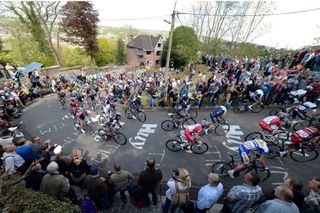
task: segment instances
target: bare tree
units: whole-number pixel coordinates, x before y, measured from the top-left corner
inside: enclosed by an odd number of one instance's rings
[[[126,45],[135,37],[139,34],[139,30],[129,25],[126,25],[122,27],[119,34],[120,38],[122,38]]]

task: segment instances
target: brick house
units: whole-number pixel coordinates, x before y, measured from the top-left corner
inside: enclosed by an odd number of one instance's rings
[[[130,66],[137,66],[135,65],[148,66],[161,65],[161,61],[163,48],[163,43],[161,37],[161,36],[139,35],[130,42],[127,45],[127,65]]]

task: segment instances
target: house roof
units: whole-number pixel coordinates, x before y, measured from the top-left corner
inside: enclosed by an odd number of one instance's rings
[[[153,51],[155,48],[161,37],[162,36],[157,36],[143,35],[139,35],[126,45],[128,46],[126,47],[139,48],[137,49],[142,49],[145,51]]]

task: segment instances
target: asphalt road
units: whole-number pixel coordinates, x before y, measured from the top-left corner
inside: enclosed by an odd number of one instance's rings
[[[169,139],[174,139],[180,130],[169,132],[163,131],[160,125],[163,120],[169,119],[166,111],[147,111],[147,120],[143,123],[137,120],[129,120],[125,118],[123,110],[119,109],[122,115],[122,120],[125,124],[120,131],[128,137],[128,144],[121,146],[112,141],[105,142],[100,139],[80,133],[73,128],[74,121],[66,110],[62,110],[56,96],[49,95],[33,104],[25,110],[24,114],[21,119],[25,122],[25,129],[30,136],[40,136],[42,140],[51,139],[51,143],[63,145],[65,154],[70,154],[74,148],[82,150],[86,159],[91,163],[99,164],[102,170],[106,170],[111,169],[114,162],[119,162],[123,168],[135,173],[141,171],[145,166],[145,161],[148,156],[155,157],[157,165],[164,173],[164,179],[170,178],[172,169],[182,167],[188,169],[193,184],[202,185],[207,182],[207,178],[206,174],[210,171],[211,165],[215,162],[228,159],[227,153],[237,153],[232,150],[236,150],[247,134],[259,130],[258,123],[261,119],[268,115],[270,109],[266,108],[263,112],[256,114],[249,112],[242,114],[234,114],[231,110],[226,117],[231,127],[230,132],[225,136],[208,135],[203,139],[209,146],[208,152],[199,155],[182,151],[178,152],[172,152],[165,147],[165,142]],[[266,181],[261,184],[266,190],[272,190],[277,184],[281,184],[286,177],[291,176],[301,179],[306,187],[307,181],[313,177],[319,175],[319,158],[314,161],[305,163],[294,162],[290,157],[272,159],[267,162],[271,170],[271,177]],[[242,182],[242,177],[232,179],[227,177],[223,180],[226,188]],[[202,110],[198,112],[197,122],[204,118],[209,119],[209,111]],[[90,124],[96,129],[98,122],[94,122]],[[97,116],[92,114],[93,121],[96,121]],[[307,191],[307,187],[303,188]]]

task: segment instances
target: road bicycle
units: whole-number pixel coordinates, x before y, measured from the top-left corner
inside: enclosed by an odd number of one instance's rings
[[[60,103],[61,103],[62,109],[65,110],[66,108],[66,97],[60,97],[58,98]]]
[[[198,115],[197,111],[190,106],[192,105],[188,105],[187,110],[187,112],[191,118],[195,119]],[[173,114],[175,113],[176,109],[175,107],[171,107],[168,112]]]
[[[117,112],[115,113],[111,113],[113,114],[110,120],[114,123],[116,123],[117,127],[119,128],[123,125],[121,125],[119,120],[121,119],[121,114]],[[109,119],[107,114],[103,112],[100,116],[99,119],[99,123],[102,125],[106,123]]]
[[[177,152],[183,149],[183,146],[187,143],[187,139],[186,138],[183,134],[180,134],[176,136],[179,139],[171,139],[166,142],[166,146],[170,151]],[[208,145],[204,142],[201,141],[201,137],[198,137],[198,139],[196,139],[194,144],[190,148],[193,153],[197,154],[201,154],[205,153],[208,149]]]
[[[187,126],[196,124],[196,121],[191,117],[184,117],[182,122],[180,123],[179,119],[175,113],[168,113],[168,115],[171,119],[170,120],[166,120],[161,123],[161,128],[166,131],[171,131],[176,128],[178,128],[182,126],[184,129]]]
[[[213,130],[214,131],[216,135],[220,136],[224,136],[225,135],[229,132],[230,128],[230,126],[226,120],[224,118],[220,117],[218,118],[217,119],[217,124],[212,124],[206,129],[208,134],[211,134]]]
[[[82,121],[84,122],[83,129],[85,132],[85,133],[89,135],[93,133],[93,129],[88,123],[88,121],[84,120],[86,121]],[[82,132],[81,128],[80,119],[77,118],[75,122],[74,123],[74,129],[79,130],[77,131]]]
[[[249,110],[254,113],[259,113],[263,111],[264,109],[264,105],[261,103],[256,104],[256,105],[251,108],[249,107],[251,104],[249,100],[244,100],[234,103],[233,108],[234,113],[238,113],[237,114],[249,111]]]
[[[120,130],[116,127],[114,127],[116,131],[112,132],[106,123],[105,125],[104,123],[103,128],[99,129],[96,134],[97,134],[105,141],[109,141],[107,140],[113,139],[114,141],[120,145],[123,145],[127,143],[127,139],[125,135],[122,133],[118,131]],[[94,136],[95,138],[95,135]]]
[[[236,168],[238,164],[242,162],[239,158],[239,160],[235,160],[233,155],[231,153],[227,153],[230,158],[230,160],[226,162],[224,161],[217,162],[213,164],[212,168],[212,172],[217,174],[222,178],[229,176],[229,175],[228,171]],[[260,159],[258,158],[254,158],[254,159],[250,161],[250,162],[245,169],[245,173],[251,172],[251,171],[256,173],[262,180],[262,181],[266,181],[270,176],[270,171],[260,166],[257,161]],[[235,176],[238,176],[240,174],[235,174]]]
[[[133,119],[134,117],[135,116],[139,121],[144,122],[146,119],[146,113],[140,108],[133,109],[129,108],[126,108],[125,110],[125,114],[128,119]]]

